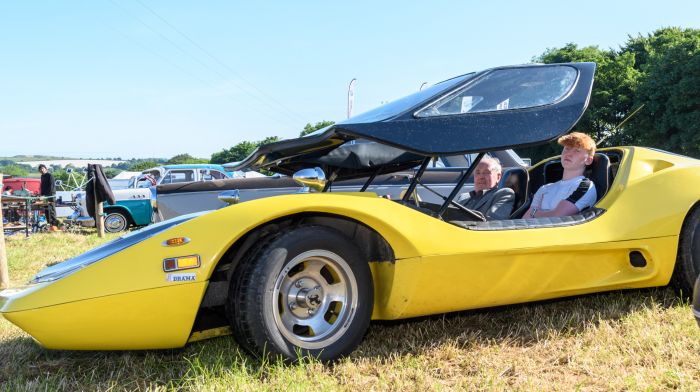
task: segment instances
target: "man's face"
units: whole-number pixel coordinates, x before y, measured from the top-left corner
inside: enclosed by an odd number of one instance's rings
[[[567,170],[580,170],[592,162],[592,158],[589,157],[588,152],[584,149],[579,147],[571,146],[564,146],[562,153],[561,160],[562,166]]]
[[[500,179],[502,174],[498,172],[497,165],[492,162],[480,162],[477,167],[474,173],[474,191],[480,191],[487,190],[495,187]]]
[[[48,168],[42,167],[39,170],[39,172],[42,174],[46,174],[48,170],[46,169]]]

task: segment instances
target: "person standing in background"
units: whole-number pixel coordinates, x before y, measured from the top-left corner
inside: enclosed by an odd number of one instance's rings
[[[56,217],[55,202],[55,196],[56,192],[54,176],[48,172],[46,165],[40,164],[38,168],[41,174],[40,195],[51,198],[47,200],[47,205],[45,209],[45,213],[47,222],[50,226],[49,231],[58,231],[58,222]]]

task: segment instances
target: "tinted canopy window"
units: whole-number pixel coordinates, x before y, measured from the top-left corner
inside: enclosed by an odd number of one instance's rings
[[[426,117],[507,110],[529,108],[554,103],[562,99],[571,91],[575,84],[578,72],[575,68],[567,66],[542,66],[537,67],[498,69],[488,73],[475,81],[441,99],[416,113],[416,117]]]

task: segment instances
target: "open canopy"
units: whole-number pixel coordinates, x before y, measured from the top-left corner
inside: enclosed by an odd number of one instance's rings
[[[236,168],[263,168],[289,175],[298,169],[319,165],[328,173],[335,173],[338,179],[365,176],[377,172],[384,173],[414,166],[426,157],[490,151],[529,146],[550,141],[572,129],[586,109],[590,96],[596,63],[536,64],[495,68],[449,79],[416,93],[379,107],[304,137],[263,145],[243,161]],[[369,140],[375,143],[347,143],[359,139]]]

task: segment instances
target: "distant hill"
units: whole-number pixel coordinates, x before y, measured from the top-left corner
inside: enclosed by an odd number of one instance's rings
[[[44,164],[48,166],[55,166],[68,167],[69,165],[76,168],[84,168],[90,163],[102,164],[105,167],[122,163],[123,160],[95,159],[39,159],[37,160],[29,160],[15,161],[15,162],[31,166],[33,168],[37,168],[40,164]]]
[[[48,160],[71,160],[79,158],[63,157],[52,156],[40,155],[16,155],[11,157],[0,157],[0,161],[11,161],[18,162],[25,161]]]

